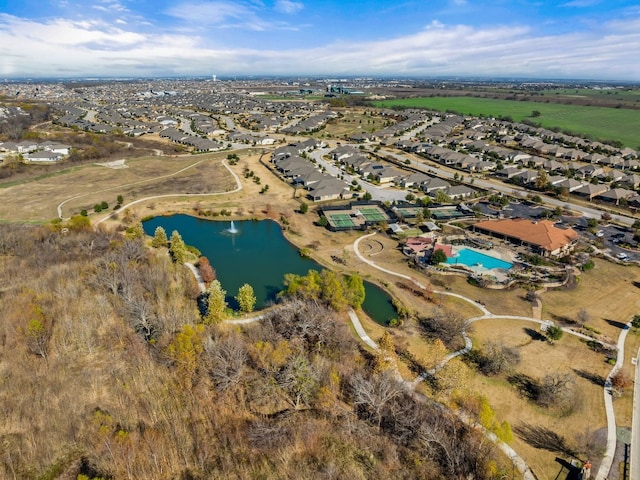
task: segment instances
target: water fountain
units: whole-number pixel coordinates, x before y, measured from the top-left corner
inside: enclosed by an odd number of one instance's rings
[[[233,219],[230,223],[230,227],[227,230],[229,233],[234,234],[238,233],[238,229],[235,227]]]

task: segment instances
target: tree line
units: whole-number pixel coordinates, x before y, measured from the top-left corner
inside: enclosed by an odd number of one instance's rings
[[[260,322],[239,327],[204,319],[197,307],[198,289],[192,273],[159,250],[149,248],[144,239],[89,228],[83,222],[66,232],[65,225],[37,226],[0,225],[0,353],[3,375],[0,476],[7,478],[321,478],[488,479],[496,473],[492,444],[437,404],[408,392],[388,369],[375,369],[376,358],[353,339],[342,313],[333,307],[358,304],[358,281],[320,272],[304,277],[290,277],[279,305]],[[342,296],[330,294],[329,287],[340,285]]]

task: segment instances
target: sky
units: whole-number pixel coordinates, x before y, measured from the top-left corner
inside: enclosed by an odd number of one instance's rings
[[[273,76],[472,77],[640,81],[640,2],[620,0],[492,0],[315,0],[0,0],[0,78],[17,78],[218,76]]]

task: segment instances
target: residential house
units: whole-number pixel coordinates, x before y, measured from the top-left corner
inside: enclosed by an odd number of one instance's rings
[[[314,183],[307,187],[309,191],[308,197],[314,201],[322,201],[347,198],[351,196],[351,192],[343,182],[328,175],[322,181]]]
[[[619,205],[621,201],[625,202],[632,197],[637,195],[636,191],[620,188],[614,188],[596,196],[597,199],[612,203]]]
[[[438,190],[446,190],[452,186],[446,181],[438,177],[433,177],[429,176],[429,178],[419,184],[419,188],[424,192],[428,194],[432,193]]]
[[[459,185],[455,186],[451,186],[444,191],[450,199],[453,200],[468,198],[475,196],[477,192],[476,190],[466,185]]]
[[[62,159],[63,155],[59,153],[47,151],[37,151],[39,152],[27,153],[24,158],[30,162],[36,162],[51,163],[56,162]]]
[[[608,190],[608,186],[604,184],[594,184],[588,183],[573,191],[574,194],[587,198],[588,200],[592,200],[596,196],[602,194]]]

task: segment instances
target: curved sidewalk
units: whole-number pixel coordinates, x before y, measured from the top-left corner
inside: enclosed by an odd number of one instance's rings
[[[594,480],[606,480],[611,468],[616,448],[616,424],[611,386],[611,379],[622,366],[624,361],[624,344],[631,324],[627,324],[625,329],[621,332],[616,346],[605,344],[606,346],[617,348],[618,354],[616,363],[607,378],[603,389],[605,409],[607,421],[607,442],[605,452]],[[508,319],[532,322],[541,324],[545,321],[536,318],[523,316],[501,315],[493,314],[481,304],[462,295],[446,291],[433,291],[433,293],[452,296],[467,301],[484,313],[482,315],[467,320],[470,323],[486,319]],[[450,360],[469,352],[473,346],[471,340],[467,335],[465,330],[461,333],[465,341],[465,347],[448,355],[433,369],[420,375],[412,382],[414,386],[443,367]],[[427,288],[417,280],[407,275],[401,274],[379,266],[372,261],[367,259],[360,253],[358,246],[361,240],[375,235],[376,232],[360,237],[354,241],[353,246],[355,252],[359,259],[371,266],[383,272],[409,280],[422,289]],[[573,335],[585,340],[593,340],[593,338],[567,328],[562,328],[563,332]],[[532,474],[531,479],[535,478]]]

